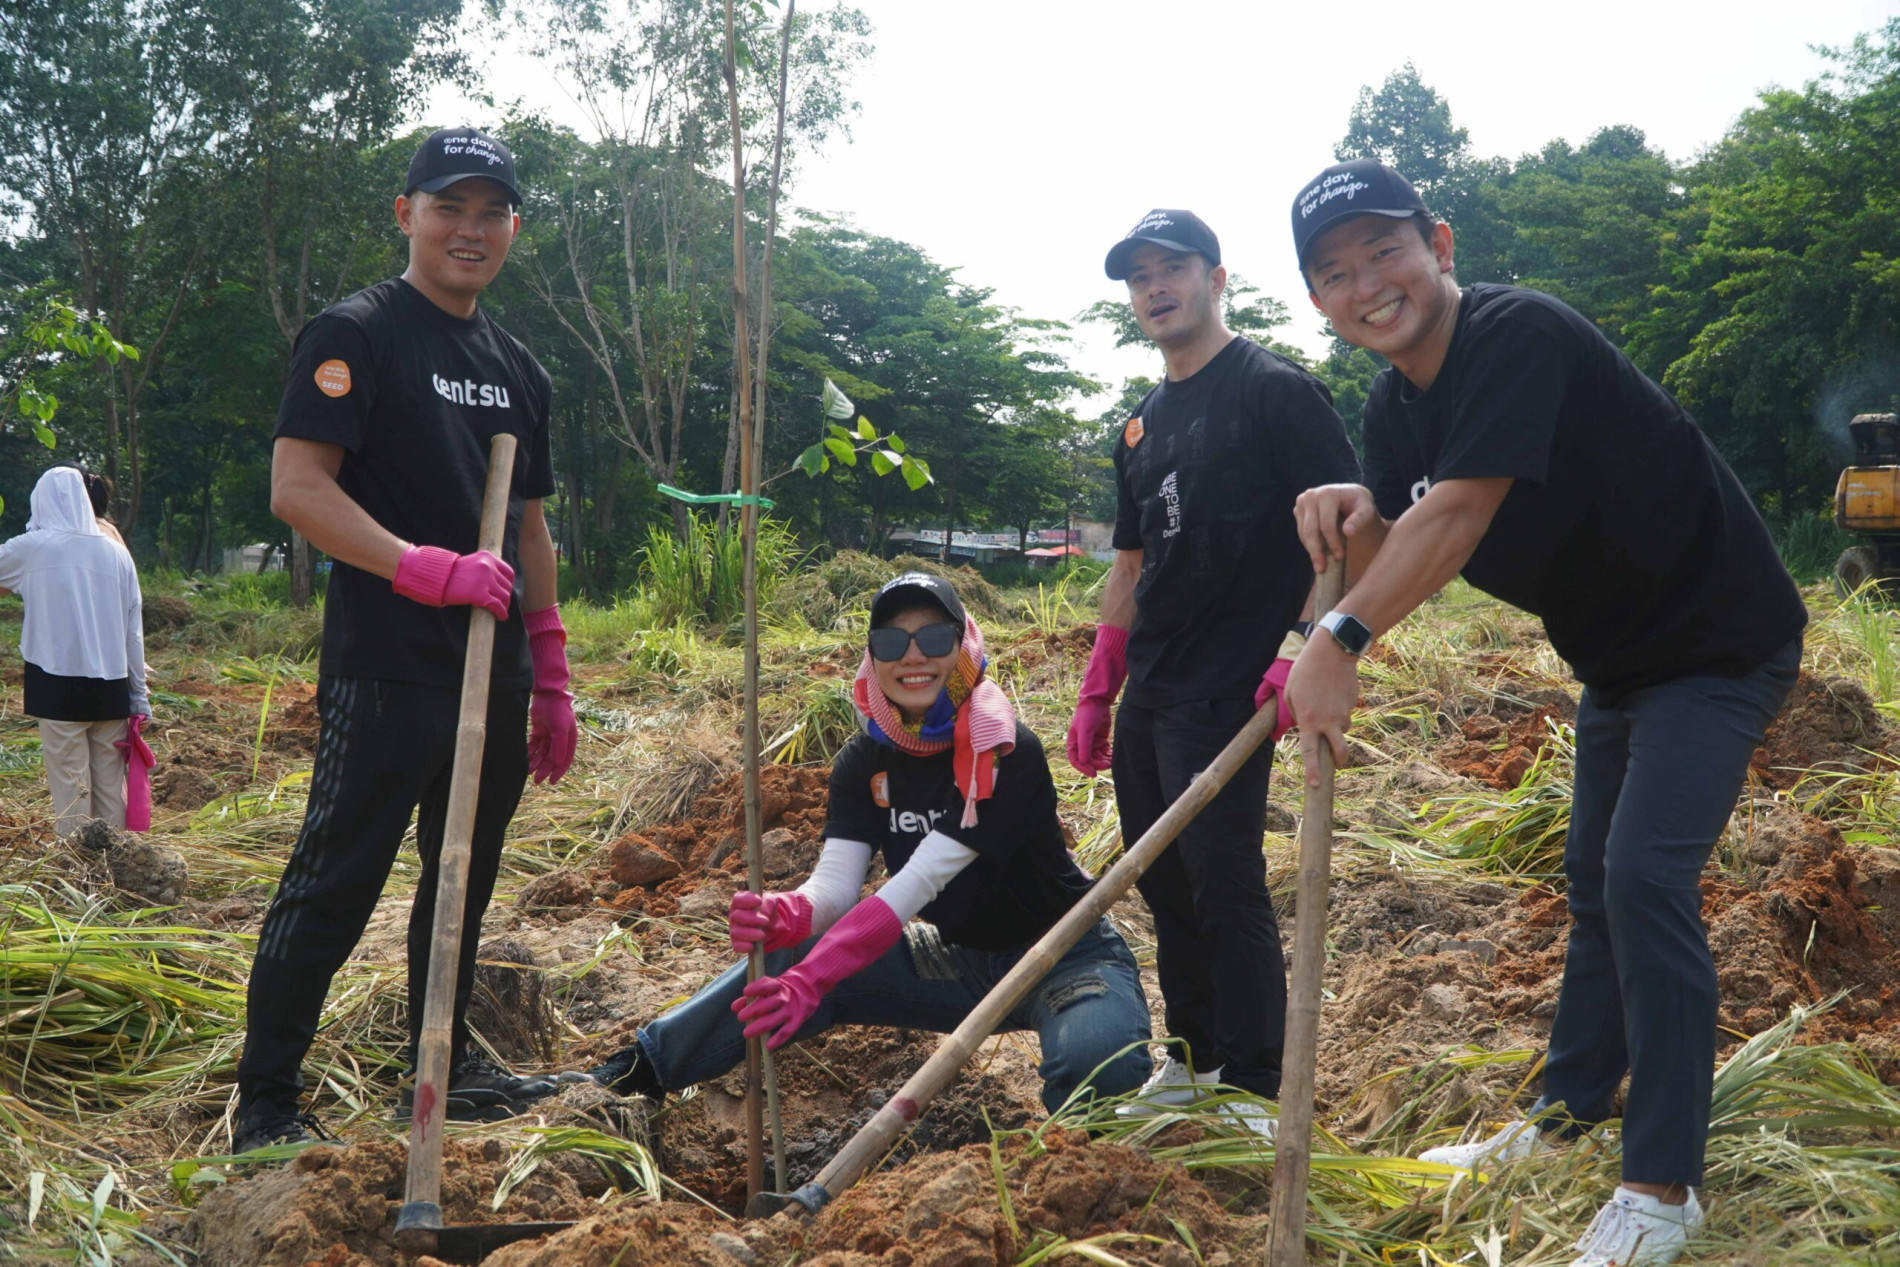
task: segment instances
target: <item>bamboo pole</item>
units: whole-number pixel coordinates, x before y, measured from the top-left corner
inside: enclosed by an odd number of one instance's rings
[[[796,0],[788,0],[781,35],[775,137],[762,255],[756,366],[753,377],[755,393],[752,442],[751,491],[757,493],[763,485],[769,354],[772,331],[772,271],[784,146],[790,40]],[[756,717],[757,679],[757,537],[755,520],[745,539],[745,596],[747,645],[752,658],[747,680],[748,698],[753,702],[755,715],[749,722],[749,744],[755,751],[759,740]],[[773,1189],[782,1190],[786,1182],[785,1151],[774,1056],[769,1048],[761,1048],[773,1167]],[[760,887],[761,877],[748,877],[755,892]],[[749,506],[744,509],[756,513],[758,508]],[[758,758],[752,757],[755,773]]]
[[[1301,743],[1315,746],[1320,784],[1305,788],[1300,834],[1294,934],[1279,1125],[1276,1137],[1268,1257],[1271,1267],[1300,1267],[1305,1261],[1305,1221],[1315,1090],[1317,1043],[1329,884],[1335,771],[1331,746],[1303,733]],[[1343,595],[1345,559],[1331,557],[1316,583],[1315,613],[1330,612]]]
[[[433,928],[412,1106],[405,1198],[396,1229],[398,1235],[439,1231],[443,1125],[445,1118],[455,992],[463,933],[472,833],[479,793],[496,619],[486,608],[472,607],[444,837],[439,852]],[[493,437],[480,523],[478,548],[499,557],[502,551],[517,437],[505,431]]]
[[[830,1161],[813,1182],[786,1198],[768,1197],[774,1210],[793,1200],[811,1214],[858,1181],[957,1074],[999,1024],[1081,936],[1097,922],[1218,792],[1272,732],[1276,714],[1261,709],[1162,815],[1052,928],[1029,950],[901,1088]],[[764,1203],[752,1206],[748,1212],[768,1212]]]
[[[737,389],[741,493],[749,499],[758,496],[758,474],[753,429],[744,224],[745,206],[744,139],[739,109],[733,0],[726,0],[724,65],[732,143],[733,358]],[[756,894],[764,891],[761,858],[758,708],[758,643],[756,593],[757,502],[751,499],[741,503],[745,629],[743,749],[745,823],[748,889]],[[763,1096],[767,1057],[761,1038],[746,1042],[745,1114],[747,1125],[747,1199],[765,1191]],[[756,942],[747,957],[747,983],[755,982],[764,972],[764,950]]]

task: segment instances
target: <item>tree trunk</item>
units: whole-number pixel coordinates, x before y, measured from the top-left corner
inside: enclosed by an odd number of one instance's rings
[[[293,529],[291,540],[291,600],[294,607],[308,607],[314,594],[314,551],[307,539]]]

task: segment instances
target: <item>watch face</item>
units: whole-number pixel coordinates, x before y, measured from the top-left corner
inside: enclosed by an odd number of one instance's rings
[[[1330,613],[1321,623],[1331,634],[1342,649],[1355,656],[1363,654],[1371,640],[1371,633],[1368,627],[1351,615],[1340,613]]]

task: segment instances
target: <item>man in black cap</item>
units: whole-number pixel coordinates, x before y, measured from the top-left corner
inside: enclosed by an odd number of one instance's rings
[[[520,197],[507,147],[477,130],[436,131],[416,151],[394,217],[410,243],[406,272],[336,303],[300,331],[277,423],[272,475],[272,510],[335,560],[326,598],[318,696],[320,727],[306,818],[259,937],[249,990],[247,1039],[240,1069],[236,1151],[306,1138],[301,1071],[330,981],[360,938],[413,814],[422,864],[408,935],[411,1042],[419,1032],[471,605],[490,609],[498,621],[454,1015],[450,1118],[506,1117],[553,1084],[520,1080],[468,1053],[465,1017],[481,920],[497,877],[503,835],[531,771],[538,780],[559,780],[573,757],[576,733],[556,590],[555,555],[541,503],[555,489],[549,446],[549,376],[529,352],[480,310],[477,299],[502,266],[517,229]],[[502,560],[476,550],[491,439],[504,430],[518,437]]]
[[[1717,980],[1700,915],[1699,875],[1734,806],[1751,754],[1796,679],[1805,607],[1744,489],[1681,407],[1580,315],[1551,297],[1511,286],[1456,284],[1451,227],[1433,219],[1409,181],[1372,160],[1332,165],[1301,190],[1291,210],[1296,254],[1314,301],[1340,336],[1392,363],[1373,383],[1364,412],[1365,482],[1313,488],[1297,504],[1301,535],[1317,569],[1326,549],[1350,548],[1349,572],[1363,573],[1301,654],[1288,685],[1311,763],[1319,741],[1340,752],[1356,693],[1355,662],[1371,642],[1455,576],[1542,618],[1551,643],[1584,684],[1576,722],[1575,786],[1565,860],[1572,925],[1540,1101],[1531,1114],[1486,1139],[1427,1151],[1427,1159],[1480,1169],[1526,1155],[1610,1117],[1624,1072],[1631,1082],[1622,1120],[1622,1184],[1581,1243],[1577,1267],[1668,1263],[1702,1219],[1692,1188],[1701,1184],[1714,1055]]]
[[[1313,588],[1291,514],[1294,496],[1314,484],[1358,479],[1358,465],[1324,386],[1297,364],[1227,330],[1221,316],[1226,275],[1215,234],[1191,211],[1157,210],[1142,218],[1106,256],[1107,276],[1125,282],[1135,319],[1163,353],[1167,374],[1127,421],[1113,451],[1119,492],[1113,568],[1106,583],[1096,641],[1068,738],[1068,759],[1085,775],[1112,766],[1123,836],[1138,838],[1281,687],[1301,639],[1294,629]],[[1287,991],[1279,934],[1266,884],[1262,844],[1272,744],[1260,748],[1146,873],[1138,885],[1154,914],[1167,1029],[1183,1045],[1167,1055],[1131,1114],[1189,1103],[1219,1082],[1277,1100]],[[1270,1136],[1276,1119],[1260,1106],[1248,1106],[1246,1124]],[[1110,713],[1124,680],[1128,683],[1110,742]],[[1283,708],[1274,738],[1292,722]]]
[[[748,986],[743,960],[675,1010],[637,1030],[635,1040],[590,1072],[615,1091],[657,1098],[718,1076],[743,1059],[746,1037],[765,1036],[771,1048],[816,1036],[836,1024],[888,1025],[946,1032],[954,1029],[1090,886],[1066,847],[1053,781],[1040,742],[1014,715],[1003,692],[985,678],[981,633],[946,580],[908,572],[882,586],[871,607],[866,651],[852,693],[865,730],[846,744],[830,771],[823,852],[808,881],[790,892],[734,894],[728,917],[732,951],[739,956],[762,944],[769,974]],[[1118,933],[1103,919],[1070,948],[1000,1026],[1039,1033],[1044,1106],[1052,1113],[1077,1094],[1124,1095],[1148,1074],[1149,1019],[1135,960]],[[873,895],[862,894],[870,860],[881,853],[888,878]]]

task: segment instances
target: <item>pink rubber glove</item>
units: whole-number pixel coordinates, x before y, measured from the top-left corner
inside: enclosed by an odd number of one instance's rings
[[[843,980],[866,967],[894,945],[902,935],[902,924],[892,907],[874,895],[860,902],[822,937],[805,959],[776,978],[762,977],[748,985],[731,1007],[745,1025],[744,1036],[751,1039],[775,1030],[765,1044],[773,1051],[789,1042],[810,1017],[824,996]]]
[[[729,930],[733,952],[746,955],[756,943],[767,953],[799,944],[810,936],[814,908],[808,897],[799,892],[758,894],[742,889],[733,895],[729,909]]]
[[[440,547],[410,545],[401,558],[392,585],[396,593],[433,607],[465,605],[487,608],[499,620],[507,620],[512,592],[514,570],[500,558],[482,551],[460,556]]]
[[[566,690],[571,675],[565,653],[566,634],[558,613],[558,605],[524,614],[524,623],[528,634],[534,677],[530,714],[529,767],[536,783],[557,783],[570,766],[577,746],[578,732],[571,693]]]
[[[1269,744],[1275,743],[1289,731],[1295,723],[1291,708],[1285,704],[1286,683],[1294,662],[1286,658],[1276,658],[1264,675],[1254,697],[1257,710],[1266,707],[1270,700],[1277,703],[1278,715],[1268,740]]]
[[[115,746],[125,754],[127,766],[126,830],[137,832],[149,831],[151,824],[151,801],[149,771],[155,764],[155,756],[140,733],[147,717],[136,713],[129,717],[127,739],[115,742]]]
[[[1126,655],[1128,631],[1115,626],[1102,624],[1097,627],[1094,645],[1066,742],[1067,756],[1073,768],[1091,777],[1110,766],[1112,758],[1111,716],[1114,700],[1127,676]]]

